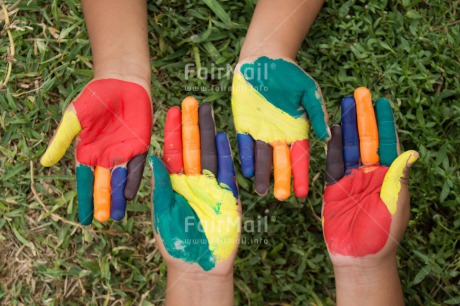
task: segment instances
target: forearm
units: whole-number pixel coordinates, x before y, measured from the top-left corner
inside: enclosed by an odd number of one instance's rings
[[[202,274],[190,273],[168,269],[166,296],[166,305],[171,305],[178,306],[185,305],[189,306],[200,305],[206,306],[207,305],[220,305],[224,306],[229,305],[233,305],[233,272],[224,275]]]
[[[263,55],[283,57],[294,59],[299,49],[302,42],[309,30],[320,10],[323,4],[324,0],[259,0],[254,13],[240,56],[240,59],[256,57]]]
[[[336,282],[337,305],[342,306],[361,304],[362,305],[372,305],[376,306],[383,305],[404,305],[402,290],[396,264],[396,260],[393,258],[377,267],[338,267],[334,267]]]
[[[94,78],[98,79],[112,77],[134,82],[139,83],[147,88],[150,86],[151,70],[149,60],[149,54],[147,28],[147,9],[145,0],[83,0],[82,2],[85,19],[89,35],[93,57],[94,69]]]

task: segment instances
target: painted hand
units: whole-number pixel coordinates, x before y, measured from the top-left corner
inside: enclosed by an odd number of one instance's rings
[[[342,100],[342,126],[332,126],[332,138],[328,145],[326,177],[326,188],[324,193],[323,220],[324,235],[332,261],[337,266],[353,265],[380,259],[394,253],[405,230],[409,217],[410,202],[408,188],[408,170],[418,158],[418,153],[411,150],[399,155],[399,145],[390,104],[385,98],[377,100],[374,111],[369,90],[362,87],[355,90],[354,97],[347,97]]]
[[[153,170],[153,188],[152,203],[154,231],[156,239],[159,243],[161,252],[169,267],[181,271],[194,272],[211,271],[218,274],[232,270],[240,233],[241,206],[238,200],[238,190],[235,179],[235,173],[230,146],[226,134],[222,132],[216,135],[212,107],[208,104],[202,104],[199,108],[197,100],[192,97],[188,97],[182,101],[182,113],[179,107],[172,107],[168,112],[165,126],[164,151],[163,161],[156,157],[149,157],[149,162]]]
[[[78,200],[78,212],[79,222],[84,225],[91,224],[93,217],[100,222],[107,221],[110,217],[115,220],[120,220],[124,217],[126,208],[126,201],[135,198],[142,176],[148,148],[150,143],[152,124],[152,110],[149,95],[143,87],[134,83],[113,79],[101,79],[90,82],[75,100],[66,109],[57,130],[41,160],[41,164],[46,167],[52,166],[62,158],[74,138],[78,135],[76,142],[76,169]]]
[[[252,62],[246,62],[238,64],[235,71],[232,88],[232,107],[235,126],[237,133],[240,160],[241,160],[243,175],[249,178],[255,176],[254,185],[255,191],[261,195],[267,194],[270,187],[270,177],[272,166],[274,167],[274,195],[279,200],[285,200],[290,196],[291,186],[291,174],[293,174],[295,195],[300,198],[306,197],[309,189],[308,171],[310,158],[309,129],[311,124],[318,138],[322,140],[328,140],[330,136],[328,125],[328,117],[319,86],[311,77],[292,61],[280,58],[276,59],[265,57],[260,57]]]

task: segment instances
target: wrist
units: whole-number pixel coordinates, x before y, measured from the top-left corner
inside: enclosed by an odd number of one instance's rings
[[[362,285],[371,284],[375,281],[377,281],[386,275],[390,271],[397,271],[396,259],[394,258],[390,258],[376,262],[363,258],[361,262],[348,265],[334,265],[334,272],[336,280],[336,283],[342,282],[351,285]],[[356,261],[356,258],[353,259]]]
[[[151,71],[149,62],[132,60],[132,59],[121,56],[108,56],[103,59],[100,59],[94,63],[94,75],[93,79],[101,79],[112,78],[136,83],[144,87],[150,96]]]
[[[293,54],[287,50],[283,50],[283,48],[275,46],[269,47],[264,46],[259,48],[243,48],[240,54],[239,59],[239,63],[247,62],[251,62],[262,56],[266,56],[274,59],[281,58],[295,62],[295,54]]]
[[[168,267],[166,297],[166,305],[233,305],[233,271],[229,271],[225,273],[214,274],[213,272],[194,272],[177,270],[169,268]]]
[[[395,256],[378,262],[378,264],[374,264],[363,259],[363,264],[334,266],[334,270],[336,286],[337,301],[337,305],[353,305],[358,300],[367,305],[403,305],[403,299],[402,292]]]

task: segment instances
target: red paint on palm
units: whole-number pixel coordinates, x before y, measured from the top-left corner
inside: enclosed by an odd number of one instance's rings
[[[324,236],[329,249],[332,253],[346,256],[361,257],[367,255],[376,253],[383,248],[387,241],[389,234],[392,217],[386,206],[380,197],[380,190],[388,167],[377,167],[374,171],[364,172],[366,168],[354,169],[351,174],[344,177],[338,182],[333,185],[326,187],[324,197],[325,202],[323,211],[324,225]]]
[[[88,84],[77,99],[73,102],[82,130],[79,135],[80,140],[77,145],[77,160],[82,164],[90,166],[100,166],[108,168],[127,162],[133,157],[147,151],[149,147],[152,127],[152,115],[151,102],[148,94],[143,87],[135,83],[112,79],[95,80]]]

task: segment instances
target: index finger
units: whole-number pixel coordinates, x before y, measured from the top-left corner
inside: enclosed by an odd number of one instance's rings
[[[382,165],[389,167],[398,156],[398,152],[397,148],[398,144],[397,136],[394,119],[390,104],[388,100],[384,98],[381,98],[376,101],[376,105],[375,109],[377,118],[379,138],[379,154],[380,160]]]

